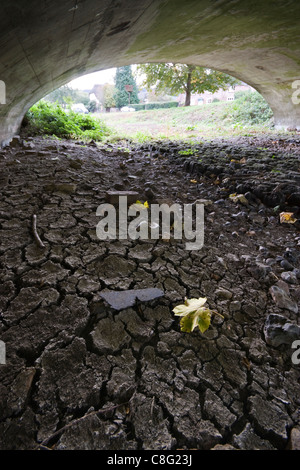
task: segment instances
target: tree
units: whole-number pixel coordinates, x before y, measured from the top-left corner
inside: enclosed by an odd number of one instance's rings
[[[105,84],[104,87],[103,93],[104,97],[103,104],[107,112],[111,111],[110,110],[110,108],[112,108],[116,107],[115,93],[116,91],[114,86],[110,84]]]
[[[143,85],[150,89],[155,86],[156,92],[164,91],[172,94],[185,93],[185,106],[190,106],[191,93],[202,93],[206,91],[214,92],[221,88],[224,89],[228,86],[237,84],[238,80],[226,74],[213,70],[197,66],[180,64],[167,63],[165,64],[145,64],[137,66],[137,73],[145,77]]]
[[[90,101],[87,107],[88,111],[91,113],[95,113],[97,110],[97,102],[93,100],[91,101]]]
[[[89,95],[87,92],[71,88],[67,85],[65,85],[53,91],[45,97],[46,100],[52,102],[57,102],[62,105],[67,104],[79,103],[83,103],[86,107],[89,103]]]
[[[138,93],[137,88],[136,82],[134,78],[131,70],[131,66],[122,66],[124,67],[117,68],[115,78],[115,85],[116,91],[114,96],[116,105],[116,107],[121,108],[121,107],[139,103]],[[130,85],[133,87],[129,97],[129,94],[125,89],[125,85]]]

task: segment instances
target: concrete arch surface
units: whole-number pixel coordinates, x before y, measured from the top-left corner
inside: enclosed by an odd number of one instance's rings
[[[0,99],[0,143],[5,144],[17,132],[25,112],[39,99],[60,86],[81,75],[108,68],[136,63],[153,62],[181,62],[210,67],[230,74],[250,84],[262,94],[273,109],[276,126],[300,128],[300,2],[295,0],[111,0],[7,0],[0,3],[0,78],[5,84],[6,94],[4,104]]]

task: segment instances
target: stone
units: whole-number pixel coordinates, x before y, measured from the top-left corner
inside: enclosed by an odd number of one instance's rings
[[[275,304],[280,308],[289,310],[296,314],[298,313],[298,306],[297,302],[292,299],[289,294],[289,289],[288,285],[284,282],[283,281],[279,281],[274,285],[270,287],[269,291]]]
[[[195,201],[195,205],[200,204],[204,205],[204,207],[212,206],[213,205],[213,201],[209,199],[198,199]]]
[[[276,450],[268,441],[263,439],[256,434],[250,424],[247,424],[241,433],[233,436],[233,445],[237,447],[238,449],[243,450]]]
[[[282,405],[273,401],[264,400],[261,396],[257,395],[249,398],[250,408],[249,414],[256,424],[260,432],[265,435],[272,435],[274,440],[276,440],[282,443],[286,443],[288,438],[287,431],[293,422]]]
[[[285,271],[292,271],[294,269],[293,265],[286,260],[284,260],[286,259],[282,260],[280,264],[283,269],[285,269]]]
[[[27,401],[32,384],[36,371],[35,367],[29,367],[20,372],[14,381],[11,387],[11,393],[7,405],[11,413],[19,413],[24,407]]]
[[[122,197],[127,197],[127,202],[129,205],[134,203],[138,200],[139,196],[139,193],[134,191],[107,191],[105,197],[107,202],[113,205],[119,203],[119,199],[122,195]]]
[[[290,437],[288,447],[289,450],[300,450],[300,429],[299,427],[295,427],[291,430]]]
[[[11,140],[10,143],[10,147],[17,147],[21,145],[22,143],[21,137],[19,135],[15,135]]]
[[[298,282],[298,281],[297,277],[295,273],[290,271],[284,271],[286,272],[282,272],[281,275],[282,280],[290,284],[297,284]]]
[[[215,291],[216,296],[220,299],[229,300],[233,297],[233,293],[231,292],[226,289],[222,289],[220,288]]]
[[[264,327],[264,334],[266,342],[269,346],[277,347],[283,344],[291,345],[293,341],[300,339],[300,328],[297,324],[291,323],[288,319],[281,315],[275,314],[270,314],[267,318]]]
[[[225,450],[223,451],[230,450],[228,451],[236,450],[238,449],[229,444],[217,444],[217,445],[210,449],[211,450],[221,451]]]
[[[76,192],[77,185],[72,183],[55,183],[57,184],[53,184],[45,186],[45,191],[48,192],[59,192],[68,194],[72,194],[75,192]]]
[[[143,289],[138,289],[119,291],[115,291],[101,292],[100,295],[105,301],[109,303],[112,308],[119,311],[134,306],[137,301],[143,302],[147,302],[161,297],[165,294],[161,289],[155,288],[147,288]]]

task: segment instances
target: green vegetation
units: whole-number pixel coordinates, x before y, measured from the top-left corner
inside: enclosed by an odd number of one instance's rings
[[[87,115],[64,110],[57,104],[41,101],[32,107],[26,115],[25,120],[27,124],[26,130],[29,135],[54,135],[60,138],[72,138],[84,140],[107,141],[116,142],[124,140],[140,143],[145,143],[154,140],[185,140],[192,144],[196,140],[212,139],[239,135],[246,136],[257,134],[274,132],[272,118],[272,112],[265,100],[256,92],[241,93],[237,100],[226,102],[221,101],[204,105],[143,110],[136,112],[118,112]]]
[[[235,122],[240,122],[243,124],[249,124],[253,125],[258,124],[265,124],[270,123],[273,113],[271,109],[267,103],[261,95],[257,92],[236,92],[236,99],[232,102],[231,102],[226,111],[224,118],[228,119]]]
[[[139,143],[149,141],[153,139],[168,139],[189,141],[230,137],[238,135],[246,136],[258,134],[276,132],[273,126],[272,111],[261,95],[256,92],[243,92],[236,100],[228,102],[221,101],[208,104],[185,107],[155,109],[126,113],[110,113],[102,114],[101,117],[114,132],[113,138],[130,139]]]
[[[109,128],[99,119],[90,115],[76,113],[70,110],[66,111],[57,103],[55,104],[43,101],[38,101],[26,114],[25,119],[26,131],[31,135],[53,135],[62,138],[71,138],[85,140],[95,140],[100,141],[107,137],[110,133]]]
[[[136,111],[145,110],[157,109],[164,108],[171,108],[178,107],[178,102],[176,101],[164,101],[166,102],[161,101],[163,102],[150,102],[148,103],[134,104],[130,106],[136,110]]]
[[[114,97],[115,103],[117,108],[120,108],[124,106],[130,106],[131,104],[135,104],[139,103],[138,92],[136,83],[132,73],[131,66],[125,66],[117,68],[115,78],[115,92]],[[129,97],[129,93],[125,88],[128,84],[132,89]]]
[[[138,65],[137,72],[145,77],[143,84],[149,91],[154,85],[157,92],[161,91],[176,95],[180,93],[185,93],[185,106],[190,106],[191,93],[202,93],[206,91],[214,92],[220,89],[224,89],[231,85],[237,84],[238,80],[224,73],[202,67],[191,65],[168,63],[161,63],[159,64],[150,64]]]
[[[109,84],[105,84],[104,86],[103,84],[103,101],[102,103],[107,112],[111,110],[109,109],[112,108],[116,106],[115,96],[116,90],[114,86],[114,85]]]
[[[81,103],[88,107],[90,102],[89,95],[86,91],[78,90],[72,88],[67,85],[65,85],[53,91],[44,98],[45,101],[48,101],[53,103],[57,103],[61,105],[75,103]]]

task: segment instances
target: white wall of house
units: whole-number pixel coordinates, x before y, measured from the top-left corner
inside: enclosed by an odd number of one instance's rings
[[[230,87],[225,90],[220,89],[214,93],[208,92],[208,91],[201,94],[192,94],[191,99],[191,105],[201,105],[211,103],[214,99],[218,99],[220,101],[230,101],[234,100],[235,94],[238,91],[256,91],[252,87],[246,84],[241,84],[234,87]],[[184,105],[185,101],[185,94],[179,94],[178,99],[179,105]]]

